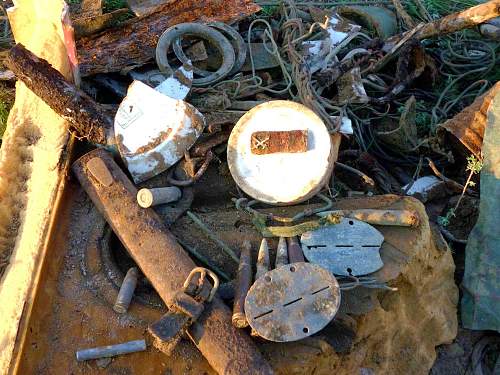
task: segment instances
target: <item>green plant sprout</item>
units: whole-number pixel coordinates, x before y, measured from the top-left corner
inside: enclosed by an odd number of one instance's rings
[[[458,208],[463,197],[468,187],[472,187],[476,185],[471,179],[473,175],[478,174],[481,170],[483,166],[483,161],[476,159],[474,155],[472,155],[467,158],[467,165],[466,170],[469,171],[469,174],[461,194],[454,208],[450,208],[444,217],[440,216],[438,218],[438,223],[444,227],[448,226],[452,217],[455,216],[455,213]]]

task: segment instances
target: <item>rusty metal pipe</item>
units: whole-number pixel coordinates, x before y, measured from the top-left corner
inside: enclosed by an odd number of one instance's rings
[[[252,278],[251,255],[251,243],[246,240],[243,244],[239,263],[233,309],[232,322],[235,327],[240,328],[248,327],[248,322],[246,318],[244,309],[245,299],[251,286]]]
[[[136,202],[137,189],[112,158],[111,154],[102,149],[96,149],[79,158],[72,166],[72,170],[91,199],[160,296],[167,303],[172,299],[176,291],[181,289],[185,280],[195,265],[176,240],[153,209],[140,207]],[[189,328],[188,335],[218,374],[232,375],[240,374],[242,367],[249,374],[273,374],[272,370],[248,336],[242,331],[232,326],[230,311],[219,298],[215,298],[206,308],[200,319]],[[94,167],[89,170],[87,163],[92,160],[90,165]]]

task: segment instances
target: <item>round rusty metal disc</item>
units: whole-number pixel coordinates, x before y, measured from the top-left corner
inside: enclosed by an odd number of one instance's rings
[[[262,337],[268,340],[278,342],[286,342],[299,340],[318,332],[332,320],[337,312],[340,304],[340,291],[338,282],[330,272],[315,264],[300,262],[286,265],[268,272],[254,282],[245,300],[245,313],[250,326]]]

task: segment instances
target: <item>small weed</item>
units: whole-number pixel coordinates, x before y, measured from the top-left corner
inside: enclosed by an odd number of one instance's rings
[[[7,120],[9,112],[9,110],[8,106],[5,102],[1,101],[0,102],[0,140],[1,140],[6,129],[7,124]]]
[[[473,175],[480,173],[483,166],[483,162],[472,155],[467,158],[467,165],[466,170],[469,171],[469,175],[463,189],[461,194],[454,208],[449,209],[444,217],[438,216],[438,222],[441,226],[445,227],[450,224],[450,219],[454,216],[467,189],[476,185],[471,179]]]

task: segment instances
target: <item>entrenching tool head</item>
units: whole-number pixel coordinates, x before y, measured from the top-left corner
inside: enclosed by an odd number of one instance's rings
[[[118,149],[135,183],[146,180],[168,169],[181,159],[186,151],[192,146],[203,131],[205,126],[205,120],[203,116],[196,108],[184,101],[168,97],[139,81],[134,81],[129,88],[127,96],[121,103],[115,118],[114,127],[116,141]]]

